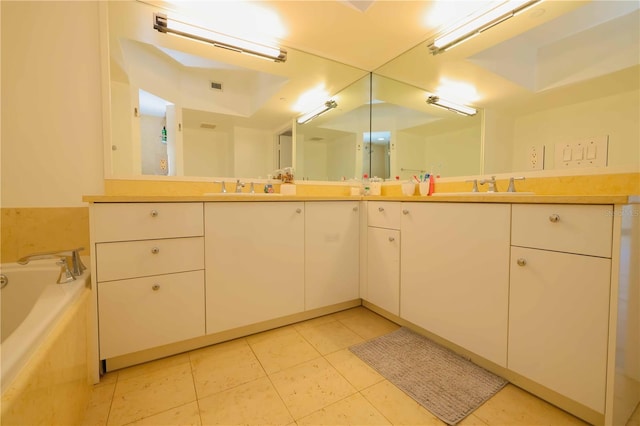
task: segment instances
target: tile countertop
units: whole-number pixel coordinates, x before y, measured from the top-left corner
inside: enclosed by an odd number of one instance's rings
[[[477,195],[467,195],[415,196],[341,196],[273,195],[203,195],[199,196],[195,195],[142,196],[108,195],[89,195],[83,196],[83,202],[94,203],[165,202],[219,202],[230,201],[235,202],[258,201],[343,201],[347,200],[386,201],[431,202],[472,202],[495,203],[564,204],[619,204],[640,203],[639,195],[509,195],[485,195],[481,193]]]

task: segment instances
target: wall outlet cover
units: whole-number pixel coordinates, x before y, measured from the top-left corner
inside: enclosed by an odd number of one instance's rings
[[[528,150],[527,157],[527,170],[544,170],[544,161],[545,145],[531,145]]]

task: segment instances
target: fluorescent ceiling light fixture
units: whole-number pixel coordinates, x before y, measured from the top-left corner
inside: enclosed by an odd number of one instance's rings
[[[446,100],[442,99],[437,96],[429,96],[426,101],[429,104],[437,106],[462,115],[468,116],[472,116],[478,113],[476,109],[468,106],[457,104],[453,102]]]
[[[337,102],[334,100],[329,100],[319,107],[301,116],[297,120],[297,124],[304,124],[312,120],[320,115],[325,113],[332,109],[337,107]]]
[[[285,50],[268,46],[236,38],[222,34],[172,18],[167,17],[167,15],[159,13],[154,13],[154,20],[153,24],[154,28],[160,32],[173,34],[203,42],[211,44],[218,47],[278,62],[285,62],[288,54]]]
[[[464,24],[457,27],[436,38],[429,47],[433,54],[440,53],[457,45],[504,21],[526,10],[542,0],[509,0]]]

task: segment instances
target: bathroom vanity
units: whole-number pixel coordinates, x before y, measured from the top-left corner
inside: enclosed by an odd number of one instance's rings
[[[98,324],[99,358],[107,371],[334,312],[362,304],[396,322],[419,331],[537,395],[590,422],[598,424],[618,424],[628,417],[640,398],[640,269],[640,208],[624,196],[549,196],[331,197],[243,197],[237,200],[214,195],[198,197],[84,197],[91,205],[92,272]]]

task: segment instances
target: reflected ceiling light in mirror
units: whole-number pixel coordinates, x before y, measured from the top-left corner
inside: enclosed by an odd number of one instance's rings
[[[472,103],[479,100],[479,95],[474,85],[464,82],[455,81],[443,78],[441,79],[435,92],[439,96],[448,99],[460,101],[463,103]]]
[[[437,96],[432,95],[427,98],[426,103],[437,106],[462,115],[468,116],[472,116],[478,113],[476,109],[468,106],[455,103],[441,98]]]
[[[211,44],[216,47],[222,48],[278,62],[285,62],[287,57],[287,52],[282,49],[268,46],[240,39],[215,32],[180,20],[161,13],[154,13],[153,27],[160,32],[172,34]]]
[[[327,112],[332,109],[337,108],[337,102],[334,100],[327,101],[321,106],[312,110],[305,114],[297,118],[297,124],[304,124]]]
[[[448,31],[441,35],[436,37],[433,43],[428,46],[432,54],[437,54],[449,49],[514,16],[523,12],[542,0],[508,0],[467,22]]]

